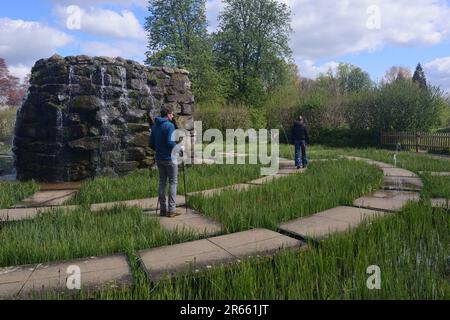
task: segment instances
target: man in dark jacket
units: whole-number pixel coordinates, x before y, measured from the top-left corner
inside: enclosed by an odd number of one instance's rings
[[[298,120],[299,121],[295,121],[292,133],[292,140],[295,145],[295,165],[297,169],[302,169],[302,165],[305,170],[308,164],[306,146],[310,144],[308,131],[304,123],[303,117],[300,116]]]
[[[175,140],[175,135],[176,127],[174,123],[174,113],[172,107],[163,107],[161,110],[161,117],[155,118],[155,123],[152,127],[152,132],[150,140],[150,147],[156,151],[156,160],[160,175],[159,196],[159,201],[161,208],[161,216],[174,217],[178,215],[176,208],[176,200],[178,180],[178,169],[177,156],[179,149]],[[169,193],[169,204],[167,207],[166,194],[167,179],[169,179],[170,190]]]

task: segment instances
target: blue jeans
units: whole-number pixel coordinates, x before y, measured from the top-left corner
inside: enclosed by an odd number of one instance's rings
[[[158,160],[157,164],[159,171],[160,178],[159,193],[159,201],[161,208],[161,212],[176,212],[176,198],[177,194],[178,174],[178,163],[171,161],[162,161]],[[166,193],[167,180],[169,180],[170,189],[169,192],[169,204],[167,208],[167,204]]]
[[[303,164],[303,168],[307,168],[308,162],[306,150],[306,141],[304,140],[298,140],[300,141],[295,141],[295,165],[297,168],[301,168]]]

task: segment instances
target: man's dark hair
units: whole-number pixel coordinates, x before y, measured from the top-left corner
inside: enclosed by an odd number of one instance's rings
[[[174,111],[173,107],[169,105],[167,106],[163,106],[161,109],[161,116],[163,117],[167,117],[168,115],[173,113]]]

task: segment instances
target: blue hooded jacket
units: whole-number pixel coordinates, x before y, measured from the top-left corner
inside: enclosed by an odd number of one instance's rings
[[[150,147],[156,151],[156,160],[165,161],[172,161],[172,151],[177,145],[175,141],[175,125],[169,120],[167,118],[157,117],[155,120],[155,124],[152,128],[152,133],[150,139]]]

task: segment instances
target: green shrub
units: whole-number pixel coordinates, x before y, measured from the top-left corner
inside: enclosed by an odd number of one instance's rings
[[[211,105],[212,106],[202,105],[197,106],[195,116],[196,121],[203,121],[203,130],[205,131],[209,129],[218,129],[224,133],[227,129],[247,129],[252,127],[252,117],[249,108],[243,105],[226,104],[228,105],[221,106]]]
[[[395,82],[383,85],[373,90],[366,91],[353,95],[347,106],[346,110],[347,120],[351,128],[378,131],[382,130],[387,131],[428,131],[441,125],[443,113],[447,104],[444,98],[443,92],[438,88],[430,87],[427,89],[421,89],[417,84],[407,80],[397,80]]]

